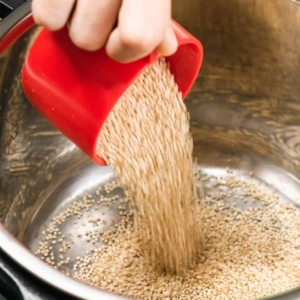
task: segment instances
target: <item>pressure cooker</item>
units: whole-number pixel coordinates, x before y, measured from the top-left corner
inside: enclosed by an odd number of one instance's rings
[[[260,166],[257,178],[271,185],[300,207],[300,190],[300,0],[191,0],[187,1],[173,0],[173,18],[200,40],[205,48],[205,57],[201,73],[185,102],[191,117],[191,127],[196,126],[199,134],[194,136],[194,154],[202,164],[226,168],[222,156],[227,151],[240,158],[237,167],[241,172],[251,165]],[[20,74],[26,55],[40,28],[33,23],[30,2],[20,0],[0,1],[0,100],[0,291],[0,299],[78,299],[125,299],[124,297],[103,291],[79,282],[46,264],[33,253],[41,230],[49,218],[66,203],[94,183],[92,178],[103,178],[107,180],[115,176],[111,168],[97,166],[34,109],[24,95],[20,82]],[[279,295],[270,295],[271,299],[291,300],[300,299],[300,287]]]

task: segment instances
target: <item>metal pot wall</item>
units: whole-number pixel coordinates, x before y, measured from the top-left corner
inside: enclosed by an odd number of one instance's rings
[[[205,50],[204,64],[200,75],[186,102],[190,114],[194,140],[195,156],[204,165],[235,168],[242,173],[254,169],[256,178],[272,186],[289,200],[299,206],[300,191],[300,2],[289,0],[258,0],[254,1],[240,0],[191,0],[187,1],[173,0],[173,17],[203,42]],[[6,17],[0,24],[0,136],[1,140],[0,161],[0,248],[12,259],[40,279],[73,296],[85,299],[124,299],[78,282],[52,268],[34,256],[30,250],[36,247],[37,238],[45,223],[62,205],[62,199],[69,199],[83,192],[86,187],[96,184],[91,178],[112,178],[114,174],[110,168],[96,166],[33,109],[22,93],[19,77],[24,58],[38,29],[32,22],[29,2]],[[273,295],[273,299],[300,299],[299,289],[280,296]],[[228,154],[238,158],[228,166],[225,162]]]

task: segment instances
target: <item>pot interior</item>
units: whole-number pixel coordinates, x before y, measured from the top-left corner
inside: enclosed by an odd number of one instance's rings
[[[205,53],[203,68],[186,102],[191,118],[191,130],[194,140],[194,153],[202,178],[209,178],[204,184],[204,193],[208,193],[211,185],[211,180],[225,180],[232,177],[253,184],[278,196],[281,201],[289,203],[300,209],[300,30],[299,5],[297,1],[285,0],[269,0],[259,1],[231,0],[225,2],[221,0],[193,0],[183,5],[183,1],[174,0],[173,17],[203,42]],[[99,187],[103,189],[104,196],[124,195],[120,187],[106,193],[104,188],[109,183],[115,182],[116,178],[111,168],[97,166],[41,116],[37,113],[24,96],[20,84],[20,71],[27,51],[38,28],[34,27],[23,35],[0,56],[0,122],[1,126],[0,205],[0,221],[15,238],[33,252],[37,251],[39,242],[43,239],[45,231],[53,221],[53,217],[60,215],[74,202],[88,194],[94,199],[98,197]],[[91,242],[85,236],[86,231],[104,231],[120,221],[119,207],[121,203],[117,202],[111,205],[93,203],[90,210],[83,209],[81,219],[73,215],[58,225],[70,246],[63,254],[71,259],[60,265],[58,270],[72,275],[72,267],[76,258],[83,255],[92,247],[100,247],[102,243],[98,238]],[[237,200],[227,189],[225,201],[230,204],[235,203],[243,210],[257,202],[250,195],[248,204]],[[56,261],[61,253],[62,243],[52,244],[52,252]],[[97,213],[104,215],[105,222],[94,225],[90,220]]]

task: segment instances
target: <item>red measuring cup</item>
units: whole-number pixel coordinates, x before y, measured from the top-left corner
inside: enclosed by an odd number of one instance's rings
[[[98,164],[105,165],[105,161],[97,155],[97,142],[101,128],[110,112],[120,97],[144,69],[160,57],[158,53],[153,53],[147,57],[131,63],[125,64],[119,63],[109,58],[103,49],[91,52],[80,49],[73,44],[68,35],[68,28],[53,32],[43,29],[36,39],[26,58],[22,72],[22,87],[29,100],[37,110],[67,137]],[[166,58],[170,65],[170,69],[184,98],[193,84],[199,72],[203,57],[203,49],[200,42],[173,20],[172,25],[178,41],[178,51],[173,55]]]

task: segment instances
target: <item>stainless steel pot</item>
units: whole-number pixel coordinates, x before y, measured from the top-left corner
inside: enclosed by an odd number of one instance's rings
[[[300,206],[300,36],[300,2],[290,0],[229,0],[191,0],[187,1],[173,0],[173,17],[202,41],[205,48],[205,58],[202,71],[186,102],[191,116],[195,153],[203,168],[213,170],[230,168],[239,174],[249,174],[250,170],[262,184],[266,183],[287,200]],[[20,72],[25,55],[38,28],[32,25],[30,7],[27,2],[0,23],[0,125],[1,148],[0,156],[0,248],[23,267],[44,281],[76,297],[87,299],[123,299],[118,296],[101,291],[76,281],[49,266],[34,256],[29,249],[34,250],[43,227],[54,215],[85,190],[113,179],[114,175],[110,167],[97,167],[31,107],[22,92],[19,79]],[[300,299],[300,291],[296,289],[283,295],[273,295],[273,299]],[[80,245],[71,254],[75,256],[86,249]],[[227,155],[234,158],[230,163]]]

